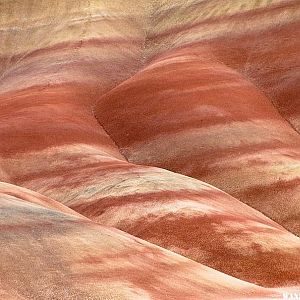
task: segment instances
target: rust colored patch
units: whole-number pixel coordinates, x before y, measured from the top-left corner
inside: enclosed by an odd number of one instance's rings
[[[275,249],[272,251],[262,251],[259,243],[253,242],[250,253],[248,248],[243,251],[238,251],[228,245],[228,241],[239,243],[239,239],[247,238],[247,234],[243,230],[235,229],[228,229],[224,226],[224,232],[219,232],[215,229],[223,226],[222,224],[227,221],[242,222],[246,219],[224,215],[218,215],[187,218],[169,214],[153,222],[147,217],[143,218],[126,228],[126,231],[143,239],[154,242],[160,246],[171,250],[233,276],[259,285],[272,287],[280,285],[284,286],[297,285],[300,280],[300,271],[298,263],[298,258],[300,254],[300,248],[295,249],[293,253],[285,252],[279,249]],[[268,233],[268,230],[262,229],[262,232]],[[258,232],[258,228],[253,229]]]

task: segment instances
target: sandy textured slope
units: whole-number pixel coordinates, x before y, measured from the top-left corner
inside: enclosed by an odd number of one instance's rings
[[[280,294],[274,291],[261,288],[233,278],[201,265],[111,228],[101,227],[77,215],[54,201],[25,189],[6,184],[0,182],[0,208],[1,216],[0,223],[1,233],[0,237],[1,253],[0,263],[1,267],[1,275],[0,293],[1,299],[208,299],[212,298],[233,299],[278,299]],[[36,200],[23,200],[32,198]]]
[[[266,217],[219,190],[197,180],[159,169],[133,165],[121,160],[101,154],[101,148],[73,147],[74,153],[65,153],[66,148],[59,147],[43,152],[35,152],[19,155],[25,159],[16,161],[23,166],[21,172],[31,172],[28,176],[17,180],[21,184],[50,196],[97,222],[118,228],[179,253],[195,260],[242,279],[268,286],[295,285],[300,281],[299,264],[300,240]],[[59,153],[65,157],[65,161],[56,162]],[[21,177],[22,173],[17,173],[16,178]],[[54,165],[49,167],[49,160]],[[44,156],[48,158],[44,163]],[[34,169],[34,165],[40,166]]]
[[[278,113],[262,92],[245,77],[216,60],[207,49],[200,47],[188,47],[166,54],[133,77],[104,96],[97,104],[96,114],[99,121],[121,149],[122,153],[132,162],[158,166],[206,181],[228,192],[256,208],[297,234],[299,230],[299,203],[300,139],[298,134]]]
[[[300,239],[292,233],[299,233],[300,138],[297,130],[299,107],[297,103],[299,1],[121,1],[117,0],[85,1],[0,1],[0,148],[0,180],[8,183],[0,183],[0,237],[1,249],[0,274],[0,298],[9,299],[264,299],[281,298],[281,293],[265,287],[276,287],[297,290],[300,284]]]
[[[147,52],[150,56],[150,62],[144,69],[99,100],[96,111],[98,120],[131,162],[154,165],[197,178],[212,184],[254,207],[295,233],[299,235],[300,167],[300,136],[294,129],[297,125],[286,111],[291,110],[295,117],[299,112],[299,50],[299,24],[300,6],[298,1],[273,1],[266,6],[267,1],[246,1],[236,1],[236,6],[229,3],[224,6],[217,1],[190,1],[182,7],[169,7],[167,2],[153,17],[154,28],[148,33]],[[205,11],[211,11],[212,15],[208,16]]]
[[[83,104],[78,107],[71,120],[66,115],[73,110],[55,101],[67,95],[59,89],[48,88],[32,93],[17,92],[9,97],[5,95],[2,99],[2,107],[6,108],[3,125],[2,139],[8,141],[0,146],[3,150],[2,165],[10,181],[30,188],[60,201],[86,216],[103,224],[114,226],[230,274],[249,281],[270,286],[293,285],[299,283],[299,240],[263,216],[229,196],[199,181],[163,170],[138,166],[127,163],[111,140],[91,116],[88,123],[88,113]],[[69,96],[70,103],[76,102],[78,94],[74,92],[74,97]],[[53,110],[61,116],[61,120],[53,118]],[[279,256],[281,263],[275,263]],[[41,105],[46,100],[49,105]],[[240,249],[242,243],[245,248]],[[259,268],[260,272],[252,266]]]
[[[251,0],[247,1],[239,0],[233,1],[229,0],[219,1],[210,0],[206,1],[179,1],[157,1],[155,12],[152,19],[153,24],[148,34],[148,40],[155,52],[190,43],[198,42],[209,46],[213,54],[221,61],[245,75],[258,86],[269,98],[282,115],[290,122],[295,129],[299,131],[299,84],[300,59],[298,54],[300,45],[299,36],[300,15],[299,0]]]

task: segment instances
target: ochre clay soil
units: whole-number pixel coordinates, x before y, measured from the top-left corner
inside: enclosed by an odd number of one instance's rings
[[[0,299],[174,299],[178,300],[237,299],[282,299],[282,292],[300,293],[300,11],[300,2],[293,0],[176,0],[144,1],[130,0],[54,1],[44,0],[0,1]]]

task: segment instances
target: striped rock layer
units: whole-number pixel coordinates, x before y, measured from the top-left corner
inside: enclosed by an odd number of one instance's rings
[[[177,1],[64,1],[35,1],[0,1],[0,127],[0,180],[4,182],[0,184],[0,233],[1,254],[0,297],[10,299],[279,299],[282,292],[271,288],[297,289],[300,285],[300,239],[292,233],[299,234],[299,173],[299,106],[297,100],[298,58],[299,1]]]
[[[242,281],[219,272],[112,228],[100,226],[77,214],[55,201],[28,190],[0,182],[1,232],[1,270],[5,271],[5,276],[1,276],[0,295],[2,299],[137,299],[201,299],[213,298],[232,299],[278,299],[280,294],[277,290],[265,289]]]
[[[140,164],[150,164],[203,180],[225,191],[262,212],[296,234],[300,235],[300,175],[300,140],[298,131],[299,97],[300,60],[298,55],[300,47],[300,1],[246,1],[237,1],[236,6],[230,1],[221,2],[217,1],[188,1],[181,8],[161,4],[160,10],[153,18],[153,26],[148,36],[148,64],[134,76],[108,93],[97,102],[96,117],[129,161]]]

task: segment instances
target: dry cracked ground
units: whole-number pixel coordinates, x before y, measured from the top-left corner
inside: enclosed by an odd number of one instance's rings
[[[47,299],[207,300],[218,299],[300,299],[300,0],[0,0],[0,300]]]

